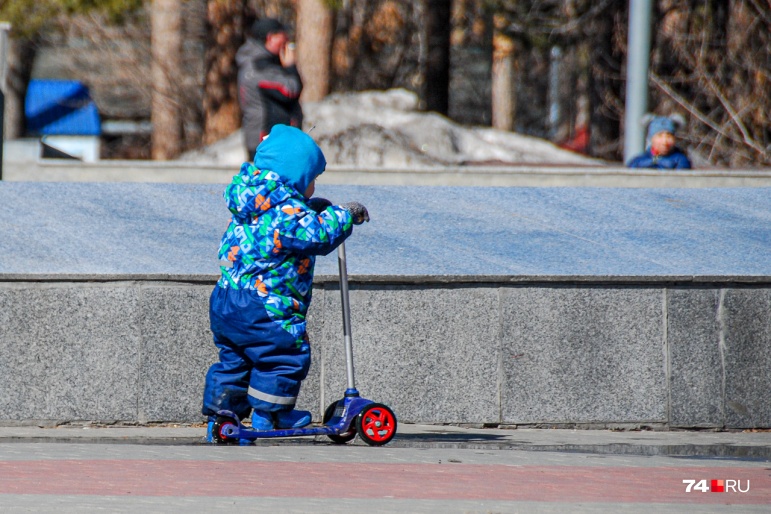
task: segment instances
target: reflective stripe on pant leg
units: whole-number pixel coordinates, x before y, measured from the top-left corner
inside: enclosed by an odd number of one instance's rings
[[[294,406],[296,402],[297,398],[296,396],[292,397],[286,397],[278,396],[266,393],[249,386],[248,391],[249,396],[267,403],[285,406]]]
[[[246,353],[255,364],[250,376],[249,401],[254,409],[268,411],[288,410],[292,408],[300,391],[301,383],[306,377],[310,367],[311,353],[309,343],[303,343],[298,346],[293,337],[277,324],[272,339],[261,347],[247,349]]]

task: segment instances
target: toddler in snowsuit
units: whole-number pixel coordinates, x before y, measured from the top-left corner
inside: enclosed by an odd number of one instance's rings
[[[223,193],[232,217],[223,237],[219,253],[222,274],[210,297],[210,320],[214,341],[219,350],[220,361],[211,366],[206,377],[202,413],[209,417],[208,441],[217,410],[229,410],[244,419],[251,409],[253,429],[298,428],[311,423],[311,412],[294,410],[296,399],[310,366],[310,348],[306,331],[306,315],[311,299],[315,255],[329,254],[351,234],[352,225],[370,221],[366,207],[356,202],[336,206],[321,198],[312,198],[316,177],[324,171],[326,162],[321,150],[309,136],[297,128],[277,124],[258,147],[252,164],[246,162]]]
[[[669,117],[659,116],[651,117],[647,114],[643,121],[649,121],[646,142],[646,151],[635,157],[626,165],[630,168],[677,169],[691,169],[691,163],[685,153],[676,146],[675,133],[679,125],[684,124],[684,120],[678,115]]]

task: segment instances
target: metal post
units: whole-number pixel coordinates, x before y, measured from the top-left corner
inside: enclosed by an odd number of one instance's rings
[[[8,36],[11,26],[8,22],[0,22],[0,181],[3,177],[3,158],[4,136],[4,121],[5,101],[6,79],[7,72]]]
[[[4,118],[5,100],[5,96],[1,88],[0,91],[0,182],[3,178],[3,158],[4,136],[3,125],[4,127]]]
[[[555,46],[551,48],[550,60],[549,83],[548,93],[549,99],[549,121],[550,137],[553,142],[557,139],[561,114],[560,107],[559,89],[561,80],[560,71],[562,52],[560,46]]]
[[[648,85],[648,73],[650,57],[650,38],[652,5],[651,0],[630,0],[629,7],[629,25],[626,96],[625,111],[624,162],[628,162],[633,157],[644,150],[644,130],[641,124],[641,120],[647,109]]]
[[[355,389],[354,368],[352,344],[349,295],[345,246],[343,242],[338,248],[338,258],[343,319],[344,338],[346,355],[347,375],[347,387],[346,396],[357,391]]]

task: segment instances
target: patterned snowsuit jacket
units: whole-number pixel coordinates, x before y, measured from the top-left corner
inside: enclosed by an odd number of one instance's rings
[[[284,184],[278,174],[270,170],[259,170],[246,162],[223,194],[233,216],[222,239],[219,255],[221,261],[228,261],[221,268],[222,276],[218,282],[219,287],[256,291],[263,302],[265,309],[272,320],[294,336],[299,346],[305,334],[305,319],[311,298],[313,274],[316,255],[326,255],[335,249],[352,232],[352,216],[340,206],[331,206],[319,213],[312,211],[305,202],[304,197],[293,188]]]

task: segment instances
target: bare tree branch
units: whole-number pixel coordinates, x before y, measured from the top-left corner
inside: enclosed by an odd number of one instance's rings
[[[768,5],[767,7],[762,6],[757,0],[749,0],[749,2],[755,10],[757,15],[768,25],[771,26],[771,16],[768,14],[771,10],[771,1],[767,1]]]
[[[755,141],[752,137],[736,111],[727,99],[717,86],[712,78],[708,76],[704,76],[705,80],[710,88],[728,113],[730,114],[732,120],[742,134],[744,143],[765,157],[766,153],[765,149]]]
[[[723,130],[711,119],[700,111],[690,102],[684,98],[675,91],[660,77],[657,74],[650,72],[650,78],[654,85],[660,89],[664,93],[679,104],[691,114],[705,124],[724,137],[738,143],[743,144],[743,140]]]

